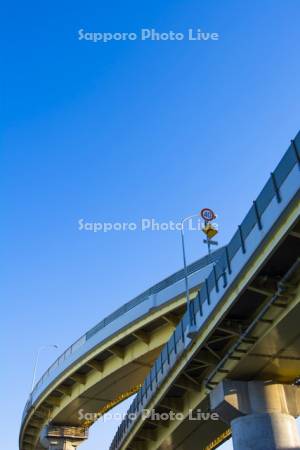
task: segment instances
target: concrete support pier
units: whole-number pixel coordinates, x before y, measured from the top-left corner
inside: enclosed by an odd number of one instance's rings
[[[43,447],[49,450],[75,450],[88,436],[88,429],[83,427],[61,426],[49,425],[43,429],[40,437],[40,441]]]
[[[300,439],[297,428],[295,418],[300,415],[300,388],[295,386],[279,384],[273,382],[257,381],[252,381],[248,382],[226,380],[222,382],[211,392],[210,397],[211,408],[216,411],[225,422],[231,425],[234,450],[300,450]]]

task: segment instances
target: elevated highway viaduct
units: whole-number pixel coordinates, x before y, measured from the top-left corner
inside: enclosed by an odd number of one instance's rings
[[[38,382],[30,396],[23,414],[20,436],[20,450],[42,449],[41,440],[45,443],[47,439],[44,435],[46,425],[51,424],[53,441],[64,442],[59,440],[61,433],[67,434],[70,442],[74,445],[87,437],[89,428],[96,418],[136,392],[145,378],[162,347],[169,338],[185,311],[184,276],[182,269],[149,289],[120,308],[102,321],[78,340],[59,357]],[[220,253],[220,249],[213,254],[202,258],[188,266],[191,295],[193,299]]]
[[[295,418],[300,415],[298,381],[300,377],[300,159],[300,134],[298,134],[279,163],[230,242],[223,251],[191,305],[190,311],[186,312],[160,354],[133,402],[112,443],[110,450],[190,450],[196,448],[200,450],[216,448],[233,434],[234,450],[253,450],[300,449],[300,441],[295,424]],[[197,410],[208,413],[207,419],[190,420],[189,413],[195,418]],[[220,420],[212,420],[211,412],[217,413]],[[149,410],[158,414],[146,417]]]
[[[176,273],[122,307],[79,339],[48,369],[31,394],[24,411],[20,433],[20,450],[38,450],[42,448],[71,450],[86,438],[93,420],[82,420],[79,410],[103,414],[124,399],[137,392],[126,418],[121,424],[111,445],[111,450],[172,450],[211,449],[217,447],[233,433],[235,450],[247,450],[300,449],[299,439],[295,430],[294,419],[299,413],[297,381],[300,377],[299,332],[299,284],[300,226],[299,222],[300,158],[300,135],[298,133],[228,245],[207,259],[201,259],[189,267],[189,282],[192,300],[190,310],[186,312],[183,271]],[[198,409],[204,412],[216,411],[222,420],[188,420],[189,413]],[[174,420],[154,420],[144,417],[144,410],[180,413]],[[256,416],[267,421],[255,423]],[[243,417],[250,421],[244,426]]]

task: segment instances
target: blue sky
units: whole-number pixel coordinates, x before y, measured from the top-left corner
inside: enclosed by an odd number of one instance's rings
[[[1,351],[6,370],[2,371],[2,422],[7,424],[2,443],[6,449],[16,449],[20,417],[30,388],[34,354],[40,345],[56,342],[61,352],[95,323],[141,291],[180,268],[182,264],[179,232],[125,232],[95,233],[78,231],[78,220],[108,222],[130,222],[152,217],[159,221],[178,220],[206,206],[214,208],[218,214],[220,245],[227,242],[300,127],[299,76],[300,6],[298,0],[204,1],[98,1],[20,2],[5,5],[1,27],[5,39],[2,45],[1,97],[0,118],[1,145],[0,184],[2,215],[0,229],[2,254],[1,289],[2,306]],[[142,28],[154,28],[160,31],[172,30],[185,33],[190,27],[220,33],[220,40],[205,42],[143,41],[99,43],[77,40],[80,28],[94,32],[138,32]],[[115,425],[103,428],[97,423],[90,439],[81,448],[91,450],[110,443]],[[199,233],[190,231],[187,235],[188,261],[198,258],[206,252]],[[53,349],[43,353],[38,370],[40,375],[57,355]]]

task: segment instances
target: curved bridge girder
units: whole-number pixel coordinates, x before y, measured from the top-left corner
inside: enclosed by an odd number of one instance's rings
[[[225,265],[219,279],[215,268],[208,278],[213,281],[209,290],[207,280],[195,303],[196,312],[193,313],[196,332],[189,336],[188,316],[180,323],[183,335],[178,341],[175,334],[164,349],[164,359],[154,366],[141,389],[141,395],[135,399],[129,411],[135,413],[135,419],[127,418],[122,422],[111,446],[111,450],[141,449],[154,450],[188,450],[196,446],[202,449],[214,448],[222,442],[218,437],[227,439],[229,435],[226,424],[208,422],[195,425],[187,420],[188,414],[196,409],[209,410],[208,396],[211,390],[227,377],[237,380],[272,380],[278,383],[294,383],[300,376],[300,333],[299,329],[300,307],[300,216],[299,154],[293,140],[291,146],[276,169],[276,175],[281,181],[280,189],[273,174],[263,191],[265,202],[263,213],[259,215],[256,201],[224,253]],[[165,411],[180,412],[179,417],[168,421],[146,418],[140,412],[145,408],[160,413]],[[228,257],[228,248],[235,248],[232,258]],[[285,164],[289,157],[290,168]],[[255,217],[254,223],[248,217]]]
[[[30,412],[24,425],[23,449],[41,448],[39,442],[39,435],[45,424],[50,423],[77,426],[85,425],[90,426],[93,422],[85,419],[82,415],[97,415],[102,410],[107,411],[126,398],[131,391],[138,385],[142,383],[163,345],[169,338],[180,319],[185,309],[185,297],[181,296],[174,301],[169,302],[158,309],[154,309],[148,314],[118,333],[109,340],[102,343],[78,361],[62,374],[62,376],[46,389],[39,401]],[[191,292],[191,298],[195,297],[196,291],[194,288]]]

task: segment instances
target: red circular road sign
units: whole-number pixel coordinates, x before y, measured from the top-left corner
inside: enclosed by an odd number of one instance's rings
[[[210,209],[208,208],[203,208],[200,213],[201,217],[207,222],[209,222],[215,219],[216,217],[215,213]]]

